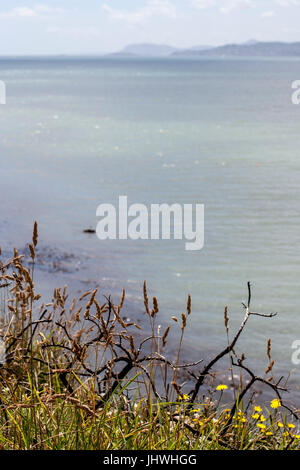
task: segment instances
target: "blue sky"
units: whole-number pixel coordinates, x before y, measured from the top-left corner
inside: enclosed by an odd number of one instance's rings
[[[93,54],[116,51],[128,44],[142,42],[165,43],[180,47],[207,44],[215,45],[232,42],[241,42],[254,38],[260,40],[300,41],[300,0],[59,0],[48,0],[44,2],[20,0],[0,0],[0,55],[14,54]]]

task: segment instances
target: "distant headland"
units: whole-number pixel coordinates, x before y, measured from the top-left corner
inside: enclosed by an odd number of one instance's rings
[[[241,44],[227,44],[219,46],[201,45],[190,47],[191,48],[182,49],[163,44],[135,44],[129,45],[120,51],[111,55],[117,56],[142,57],[181,57],[213,56],[230,57],[234,56],[245,57],[300,57],[300,41],[291,43],[283,42],[261,42],[253,39]]]

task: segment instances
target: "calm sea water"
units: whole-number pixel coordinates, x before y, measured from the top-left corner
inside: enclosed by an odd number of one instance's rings
[[[104,294],[112,292],[116,299],[123,287],[127,288],[127,312],[143,320],[142,281],[147,279],[150,293],[160,298],[160,320],[164,325],[171,316],[185,310],[187,293],[192,295],[193,311],[186,338],[185,354],[191,360],[207,357],[226,343],[223,321],[224,306],[228,304],[232,334],[244,315],[241,305],[247,294],[246,284],[249,279],[253,285],[253,310],[280,313],[274,320],[252,317],[236,352],[245,352],[250,366],[263,373],[266,367],[266,339],[271,336],[278,374],[293,369],[291,380],[294,399],[297,394],[300,368],[291,364],[292,342],[300,337],[300,107],[291,104],[291,82],[300,78],[300,62],[296,60],[206,60],[50,59],[23,60],[1,59],[0,78],[7,83],[7,106],[0,106],[0,159],[1,193],[0,245],[8,252],[14,245],[21,249],[30,238],[33,220],[39,220],[40,235],[39,288],[48,295],[56,284],[68,284],[73,295],[98,282]],[[127,195],[130,203],[205,203],[205,248],[198,252],[186,252],[182,241],[99,241],[96,237],[84,235],[82,229],[96,225],[95,209],[102,202],[117,203],[119,195]],[[179,335],[174,324],[173,339]]]

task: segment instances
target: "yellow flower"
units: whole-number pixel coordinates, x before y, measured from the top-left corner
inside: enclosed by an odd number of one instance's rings
[[[281,408],[281,401],[279,399],[275,399],[271,401],[271,407],[275,409],[279,408],[280,406]]]
[[[260,421],[264,422],[265,420],[266,422],[266,419],[262,414],[260,417]]]
[[[296,439],[300,439],[300,435],[294,435],[292,436]]]
[[[179,396],[179,400],[181,401],[184,400],[188,400],[190,398],[188,394],[187,396],[186,394],[182,396]]]
[[[293,429],[295,428],[295,425],[293,424],[288,424],[288,428]]]
[[[197,413],[201,412],[201,411],[200,407],[199,409],[194,409],[193,408],[192,413]]]
[[[286,431],[286,433],[285,431],[283,435],[286,437],[288,437],[290,435],[289,432]]]
[[[277,424],[279,428],[283,428],[285,426],[280,422],[277,423]]]
[[[274,434],[271,432],[267,432],[266,435],[268,436],[272,436]]]
[[[252,415],[252,418],[256,420],[258,420],[260,417],[261,416],[257,413],[256,413]]]
[[[262,408],[259,406],[255,406],[254,409],[254,411],[258,412],[256,413],[261,413],[262,412]]]
[[[221,391],[229,389],[228,388],[228,386],[223,384],[219,385],[218,385],[216,389],[217,391]]]
[[[256,426],[262,430],[265,430],[266,428],[266,426],[265,425],[261,423],[257,423],[257,425]]]
[[[203,426],[204,424],[204,422],[203,422],[198,419],[193,419],[193,422],[197,423],[199,426]]]

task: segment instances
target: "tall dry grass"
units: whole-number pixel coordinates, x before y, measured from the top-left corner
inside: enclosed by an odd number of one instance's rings
[[[38,236],[38,228],[35,222],[32,241],[29,245],[29,260],[15,249],[11,260],[1,261],[0,272],[2,363],[0,370],[0,449],[169,449],[295,449],[300,447],[300,439],[297,428],[298,413],[285,405],[281,395],[287,388],[274,379],[270,339],[267,344],[267,366],[263,376],[256,376],[245,364],[245,357],[236,357],[235,346],[251,316],[271,316],[251,311],[251,287],[248,283],[248,298],[242,323],[230,340],[228,308],[225,309],[224,317],[227,345],[206,365],[200,360],[190,364],[181,363],[181,352],[188,319],[192,314],[191,296],[187,298],[186,312],[172,318],[172,324],[163,331],[158,324],[159,306],[156,296],[150,301],[146,284],[144,282],[144,315],[149,321],[151,334],[147,336],[135,322],[125,320],[122,314],[125,298],[125,291],[116,305],[109,296],[102,301],[97,289],[85,292],[80,298],[71,300],[66,287],[55,289],[52,300],[46,304],[36,291],[34,276]],[[219,361],[226,356],[230,357],[230,371],[236,368],[242,372],[240,382],[234,384],[232,404],[224,409],[222,397],[227,385],[214,383],[214,372]],[[264,409],[254,404],[251,392],[258,383],[273,390],[274,398],[270,406]],[[177,353],[173,360],[167,357],[166,349],[170,327],[178,329],[179,341]],[[184,385],[182,376],[188,377]],[[248,382],[242,379],[247,374]]]

